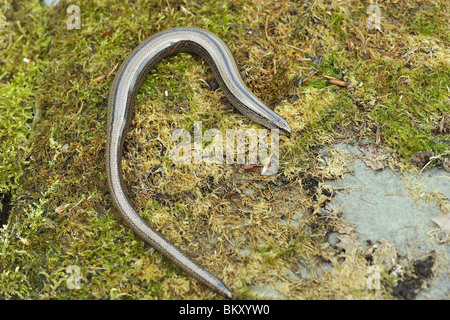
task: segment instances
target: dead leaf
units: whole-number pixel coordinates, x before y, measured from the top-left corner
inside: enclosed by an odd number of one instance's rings
[[[364,161],[367,166],[371,167],[375,171],[384,169],[385,165],[385,156],[373,148],[364,146],[360,146],[361,155],[357,155],[357,157]]]
[[[322,76],[326,79],[328,83],[344,87],[348,86],[348,83],[342,80],[332,77],[324,75]]]
[[[376,140],[375,147],[378,149],[380,145],[381,141],[381,137],[380,128],[381,127],[377,126],[376,131]]]
[[[322,217],[327,217],[331,215],[332,213],[336,212],[336,210],[334,206],[330,203],[328,202],[326,203],[325,203],[324,207],[321,208],[319,214]],[[333,215],[336,216],[336,214]]]
[[[434,217],[430,219],[437,224],[441,229],[441,230],[447,234],[450,233],[450,214],[446,214],[442,212],[440,212],[434,216]]]
[[[64,204],[66,205],[62,205],[56,208],[55,211],[58,214],[62,214],[62,212],[71,204]]]
[[[193,16],[195,15],[183,6],[180,6],[183,12],[192,16]]]
[[[113,31],[112,27],[111,27],[107,29],[101,34],[102,39],[103,38],[108,35],[111,35]]]
[[[442,162],[443,164],[444,170],[448,172],[450,172],[450,158],[444,158]]]
[[[439,124],[439,131],[440,133],[444,133],[444,126],[445,120],[445,116],[443,116]]]
[[[443,115],[439,122],[435,127],[431,129],[432,132],[436,134],[445,134],[450,133],[450,117],[447,113],[447,115]]]
[[[93,79],[89,84],[90,85],[96,84],[97,83],[106,78],[106,75],[102,74],[104,75],[101,75]]]
[[[108,78],[114,73],[117,68],[119,64],[116,64],[112,70],[110,71],[106,77],[107,78]]]
[[[337,79],[332,79],[327,81],[329,82],[327,83],[333,84],[338,86],[347,87],[348,85],[348,83],[344,81]]]
[[[252,172],[257,170],[261,168],[261,166],[253,165],[244,165],[242,168],[244,172]]]
[[[352,233],[348,234],[341,234],[337,237],[340,241],[336,244],[336,248],[341,251],[345,251],[348,255],[354,255],[360,248],[360,244],[357,239],[358,233]]]
[[[420,168],[422,168],[429,162],[431,157],[433,156],[433,153],[430,149],[429,151],[423,152],[417,152],[411,159],[411,160],[414,164]]]

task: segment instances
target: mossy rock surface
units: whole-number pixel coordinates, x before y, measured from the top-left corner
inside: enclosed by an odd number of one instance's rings
[[[213,83],[211,71],[202,59],[184,53],[165,60],[150,72],[138,96],[133,121],[126,139],[123,167],[124,177],[132,204],[151,225],[230,287],[238,299],[259,298],[260,288],[276,289],[276,298],[299,299],[365,298],[391,299],[395,281],[386,273],[380,290],[369,290],[365,284],[367,261],[360,252],[343,252],[328,243],[328,234],[348,229],[348,223],[338,216],[325,219],[322,213],[335,194],[324,182],[342,176],[347,168],[336,154],[325,167],[319,160],[319,149],[343,139],[365,141],[388,157],[390,166],[409,171],[420,170],[411,159],[426,152],[441,156],[428,166],[441,166],[448,158],[449,147],[450,73],[449,4],[445,1],[390,1],[379,3],[379,28],[370,27],[368,22],[376,22],[370,1],[265,1],[90,1],[71,3],[63,0],[58,7],[46,7],[41,1],[5,1],[0,11],[0,222],[5,223],[0,232],[0,299],[214,299],[221,298],[189,277],[136,236],[116,213],[107,187],[104,161],[108,94],[117,65],[142,41],[158,31],[177,26],[195,26],[213,31],[231,47],[246,85],[288,122],[294,131],[290,137],[280,137],[280,167],[276,176],[261,176],[258,171],[245,171],[240,165],[214,164],[174,165],[170,158],[173,129],[182,128],[194,133],[194,121],[202,121],[203,129],[263,129],[232,108]],[[68,6],[79,5],[81,22],[79,30],[67,28]],[[68,282],[75,273],[81,276],[79,289]]]

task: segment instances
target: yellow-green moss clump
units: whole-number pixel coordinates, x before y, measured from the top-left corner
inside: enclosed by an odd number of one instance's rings
[[[141,41],[158,31],[177,26],[204,27],[221,37],[234,53],[245,82],[263,100],[288,121],[294,131],[290,138],[280,137],[280,170],[276,176],[264,177],[257,172],[244,172],[239,165],[174,165],[169,156],[172,130],[183,127],[193,133],[194,121],[201,120],[205,129],[260,128],[228,105],[221,90],[212,90],[211,73],[203,60],[186,54],[167,59],[151,71],[138,96],[133,123],[127,138],[123,168],[132,203],[148,222],[194,259],[225,282],[238,298],[259,298],[261,293],[273,292],[276,298],[391,298],[394,277],[385,271],[378,291],[366,287],[368,261],[360,249],[342,251],[326,242],[329,232],[352,229],[334,210],[322,212],[334,193],[323,182],[340,176],[347,170],[337,157],[331,160],[333,167],[324,168],[317,160],[318,148],[339,139],[368,139],[396,159],[396,165],[407,168],[414,153],[432,151],[435,155],[448,153],[449,128],[450,49],[448,27],[450,12],[447,1],[385,1],[379,4],[379,28],[368,28],[370,1],[124,1],[63,1],[54,9],[39,2],[14,0],[0,6],[0,192],[2,221],[7,224],[0,230],[0,298],[98,299],[183,298],[210,299],[219,297],[186,275],[132,233],[113,208],[106,184],[104,157],[108,92],[117,66]],[[66,8],[73,3],[80,7],[81,29],[68,29]],[[75,269],[82,276],[79,288],[74,290],[69,281]],[[431,165],[440,165],[443,156]]]

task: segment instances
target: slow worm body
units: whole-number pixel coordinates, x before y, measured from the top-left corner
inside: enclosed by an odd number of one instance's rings
[[[227,297],[232,298],[230,290],[217,278],[194,262],[160,234],[151,228],[137,213],[130,204],[125,191],[121,175],[122,147],[136,97],[148,71],[164,58],[180,52],[191,53],[203,57],[208,63],[227,98],[239,111],[254,121],[267,127],[278,129],[284,134],[290,134],[290,128],[286,121],[264,105],[245,85],[239,74],[234,58],[225,43],[213,34],[203,29],[191,28],[175,28],[158,33],[146,40],[133,51],[120,66],[111,87],[108,108],[106,158],[108,184],[115,206],[123,218],[139,236],[177,265],[184,271],[211,289]]]

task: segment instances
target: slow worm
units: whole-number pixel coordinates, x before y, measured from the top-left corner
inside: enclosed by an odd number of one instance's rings
[[[112,83],[109,97],[107,127],[106,164],[108,184],[115,206],[123,218],[139,236],[177,265],[185,272],[213,290],[229,298],[233,298],[230,290],[217,278],[194,262],[159,233],[152,229],[137,213],[130,204],[126,194],[121,175],[122,171],[121,161],[123,144],[137,94],[149,70],[164,58],[180,52],[191,53],[202,57],[207,61],[221,87],[229,101],[242,113],[254,121],[269,128],[279,129],[282,134],[290,135],[290,128],[286,121],[267,107],[247,88],[240,76],[237,66],[231,53],[225,43],[215,35],[205,30],[196,28],[175,28],[158,33],[146,40],[136,48],[132,52],[121,65]]]

